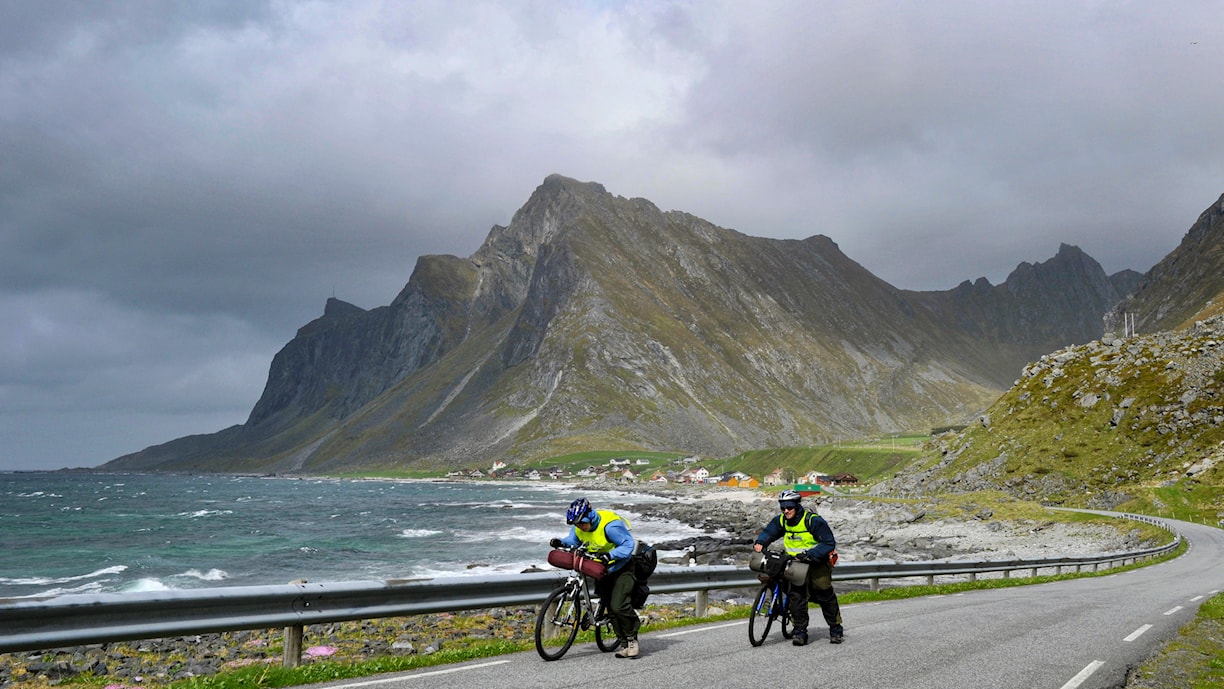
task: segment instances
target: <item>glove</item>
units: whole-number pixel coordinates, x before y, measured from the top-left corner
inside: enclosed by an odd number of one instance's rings
[[[794,559],[802,563],[810,563],[815,561],[810,555],[807,551],[797,554]]]
[[[560,548],[563,544],[562,539],[554,537],[549,540],[549,546],[553,548]]]
[[[612,562],[612,558],[608,554],[605,553],[596,555],[592,559],[606,565]]]

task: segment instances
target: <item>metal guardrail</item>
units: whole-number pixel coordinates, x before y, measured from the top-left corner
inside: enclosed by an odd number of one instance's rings
[[[314,624],[521,605],[538,604],[564,578],[562,571],[491,576],[315,583],[105,594],[76,594],[45,598],[0,599],[0,652],[25,651],[87,644],[232,631],[283,627],[297,630],[297,648],[303,626]],[[839,564],[834,571],[834,580],[871,580],[875,590],[880,579],[925,576],[931,583],[936,575],[970,575],[1031,569],[1034,577],[1039,569],[1094,566],[1151,558],[1175,550],[1182,540],[1179,534],[1169,545],[1136,551],[1075,557],[972,561],[856,562]],[[703,616],[708,591],[759,586],[756,573],[736,565],[696,567],[660,567],[649,580],[652,593],[698,592],[697,614]],[[1168,529],[1166,524],[1148,517],[1138,518]]]

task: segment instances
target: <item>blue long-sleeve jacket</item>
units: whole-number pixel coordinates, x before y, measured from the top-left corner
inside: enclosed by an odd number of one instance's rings
[[[609,542],[616,546],[608,554],[612,561],[608,568],[609,573],[618,571],[628,563],[636,547],[636,541],[621,518],[608,524],[605,530],[605,534]],[[566,546],[576,547],[582,544],[575,533],[576,527],[572,527],[569,533],[561,540]],[[594,524],[595,528],[599,528],[602,517],[596,513]]]
[[[818,544],[804,553],[807,560],[818,561],[828,556],[836,547],[836,542],[830,527],[822,517],[814,512],[809,514],[805,509],[800,508],[795,519],[810,519],[808,527]],[[769,521],[762,530],[756,539],[756,543],[766,546],[785,535],[785,531],[778,517]]]

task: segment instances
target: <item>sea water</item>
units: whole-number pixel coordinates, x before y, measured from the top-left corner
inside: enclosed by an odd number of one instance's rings
[[[314,582],[396,579],[427,576],[468,576],[518,572],[533,566],[547,569],[548,539],[565,534],[564,511],[574,496],[585,495],[600,509],[617,503],[637,537],[653,543],[701,534],[683,523],[639,517],[631,505],[660,500],[650,495],[581,489],[559,484],[520,483],[269,478],[211,475],[197,476],[60,472],[0,473],[0,598],[228,586],[282,584],[301,579]]]

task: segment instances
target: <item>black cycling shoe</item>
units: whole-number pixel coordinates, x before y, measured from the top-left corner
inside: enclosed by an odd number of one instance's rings
[[[844,642],[844,637],[842,633],[835,633],[830,635],[830,644],[840,644]]]
[[[793,635],[792,644],[795,646],[802,646],[807,645],[808,641],[807,633],[796,633]]]

